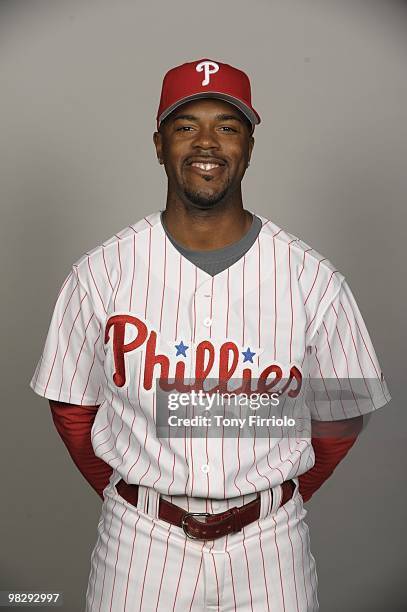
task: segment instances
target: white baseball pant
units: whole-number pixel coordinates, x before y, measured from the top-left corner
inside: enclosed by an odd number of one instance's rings
[[[158,518],[159,493],[150,488],[139,486],[137,509],[118,494],[115,485],[122,477],[114,471],[104,492],[104,501],[97,531],[97,541],[91,556],[91,566],[86,597],[86,612],[176,612],[228,611],[314,612],[318,610],[316,565],[310,549],[308,528],[304,520],[307,513],[298,490],[298,480],[294,479],[296,486],[292,499],[276,510],[281,498],[281,487],[261,492],[261,512],[259,520],[248,525],[240,532],[210,541],[191,540],[181,529]],[[226,500],[210,500],[175,496],[165,498],[192,512],[220,512],[232,506],[239,506],[253,499],[254,494]]]

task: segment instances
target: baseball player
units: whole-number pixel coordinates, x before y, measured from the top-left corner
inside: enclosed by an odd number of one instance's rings
[[[126,227],[76,260],[60,289],[42,355],[30,384],[35,392],[49,399],[56,426],[78,467],[103,499],[86,596],[86,612],[187,611],[215,610],[309,612],[318,610],[316,563],[311,553],[304,503],[332,472],[354,443],[365,415],[390,401],[390,394],[365,325],[347,281],[327,258],[265,217],[243,207],[241,184],[253,151],[254,129],[261,119],[252,106],[250,80],[244,72],[230,65],[205,58],[169,69],[163,81],[154,140],[158,162],[164,166],[168,181],[166,207]],[[187,393],[186,410],[171,413],[194,415],[192,398],[201,397],[207,402],[231,388],[235,383],[236,396],[275,395],[285,417],[309,413],[313,430],[298,427],[293,437],[268,423],[266,431],[253,426],[251,435],[226,433],[228,420],[219,418],[218,435],[214,435],[207,423],[195,436],[185,420],[173,428],[164,408],[161,391],[175,399]],[[242,417],[242,406],[228,409],[228,417]]]

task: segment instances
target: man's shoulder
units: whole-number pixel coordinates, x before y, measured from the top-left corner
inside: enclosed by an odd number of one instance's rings
[[[79,270],[91,266],[93,261],[99,261],[100,258],[105,259],[113,252],[117,253],[119,249],[123,251],[127,248],[132,248],[133,243],[142,236],[146,234],[160,222],[160,211],[156,211],[143,217],[134,223],[124,227],[101,243],[92,248],[82,255],[73,263],[73,267]]]
[[[286,229],[279,226],[271,220],[255,212],[262,222],[261,234],[267,244],[268,241],[271,249],[278,249],[280,257],[286,255],[290,260],[290,265],[299,267],[301,276],[305,278],[307,276],[313,278],[316,274],[321,275],[330,275],[334,273],[340,278],[342,276],[334,263],[317,249]]]

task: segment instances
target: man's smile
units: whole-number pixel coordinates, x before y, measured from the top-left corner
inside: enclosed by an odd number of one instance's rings
[[[212,163],[193,162],[193,163],[186,166],[187,171],[191,171],[193,173],[200,175],[209,175],[214,177],[217,176],[223,172],[226,166],[220,164]]]

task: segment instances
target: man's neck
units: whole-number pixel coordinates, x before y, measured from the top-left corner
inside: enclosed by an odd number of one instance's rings
[[[188,210],[182,206],[173,207],[168,205],[161,217],[167,230],[179,244],[189,249],[204,251],[222,248],[238,241],[247,233],[253,223],[253,215],[243,208],[205,211]]]

